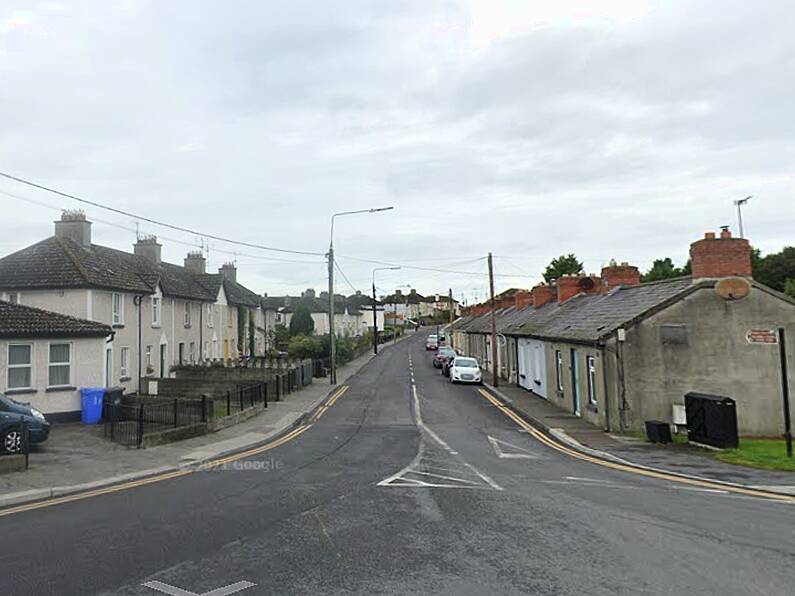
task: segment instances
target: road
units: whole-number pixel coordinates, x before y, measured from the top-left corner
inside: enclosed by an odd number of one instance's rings
[[[293,594],[704,594],[793,594],[795,587],[795,505],[739,494],[721,492],[606,468],[554,450],[527,432],[473,386],[450,385],[432,366],[421,335],[388,348],[357,374],[303,428],[262,451],[221,466],[120,491],[0,516],[2,593],[7,595],[172,594]]]

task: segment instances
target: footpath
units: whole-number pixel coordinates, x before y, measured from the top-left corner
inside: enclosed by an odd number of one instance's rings
[[[543,399],[517,386],[500,386],[496,388],[487,385],[497,397],[536,428],[560,442],[583,453],[643,468],[661,471],[784,494],[795,495],[795,473],[749,468],[731,464],[717,460],[705,449],[683,444],[653,444],[640,439],[610,434],[592,425],[575,415],[561,410]]]
[[[373,354],[366,354],[339,368],[337,372],[337,386],[330,385],[327,378],[317,378],[304,389],[286,395],[280,402],[269,402],[267,408],[252,418],[214,433],[182,441],[144,449],[130,448],[113,443],[103,437],[103,425],[87,426],[80,423],[55,425],[47,442],[33,447],[30,456],[30,468],[26,471],[0,475],[0,507],[15,505],[87,491],[182,469],[259,446],[296,425],[319,405],[333,390],[346,382],[373,358]]]

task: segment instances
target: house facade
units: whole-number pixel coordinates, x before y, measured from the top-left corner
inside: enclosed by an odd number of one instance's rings
[[[113,333],[109,325],[62,315],[0,300],[0,392],[20,401],[29,403],[53,420],[68,420],[77,418],[81,409],[80,388],[103,386],[104,350]]]
[[[200,253],[188,253],[183,266],[162,262],[161,246],[153,236],[139,238],[130,253],[94,244],[91,240],[91,224],[81,212],[65,212],[56,223],[54,236],[0,259],[0,294],[21,304],[109,325],[113,330],[113,338],[103,349],[102,386],[122,386],[128,391],[137,391],[141,376],[166,377],[174,365],[208,359],[237,358],[242,345],[238,315],[241,306],[259,309],[259,297],[226,278],[223,271],[211,275],[204,272],[204,259]]]
[[[691,245],[692,277],[641,284],[638,269],[626,264],[605,266],[600,276],[564,276],[553,286],[538,286],[532,290],[533,305],[503,329],[505,337],[516,337],[517,384],[558,407],[610,431],[641,431],[646,420],[673,421],[673,407],[684,404],[684,394],[693,391],[732,397],[736,400],[739,432],[747,436],[779,436],[783,430],[781,399],[781,374],[776,330],[783,327],[789,335],[795,334],[795,300],[754,281],[751,276],[751,248],[747,240],[734,238],[726,229],[719,236],[710,233]],[[477,319],[491,318],[480,313],[459,321],[464,331]],[[478,337],[460,342],[468,347],[481,343],[488,359],[488,345]],[[484,335],[475,324],[472,335]],[[795,358],[790,354],[790,371],[795,364]]]

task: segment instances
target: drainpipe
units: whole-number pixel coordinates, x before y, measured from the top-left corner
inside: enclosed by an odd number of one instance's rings
[[[201,302],[199,305],[200,309],[199,326],[199,336],[198,357],[197,362],[202,362],[204,357],[203,346],[203,313],[206,307],[205,303]]]
[[[142,304],[143,296],[137,294],[133,299],[134,305],[137,306],[138,312],[138,345],[137,388],[137,392],[140,397],[141,394],[141,374],[142,370],[141,366],[142,362]]]

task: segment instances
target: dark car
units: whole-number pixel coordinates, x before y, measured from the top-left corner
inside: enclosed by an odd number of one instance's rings
[[[433,366],[436,368],[443,368],[444,363],[449,359],[455,357],[456,353],[452,348],[445,346],[441,346],[434,356],[433,361]]]
[[[7,396],[0,394],[0,450],[12,453],[19,452],[22,447],[22,437],[20,422],[26,422],[28,430],[29,443],[39,443],[47,440],[50,430],[50,424],[41,412],[27,404],[16,401]]]

